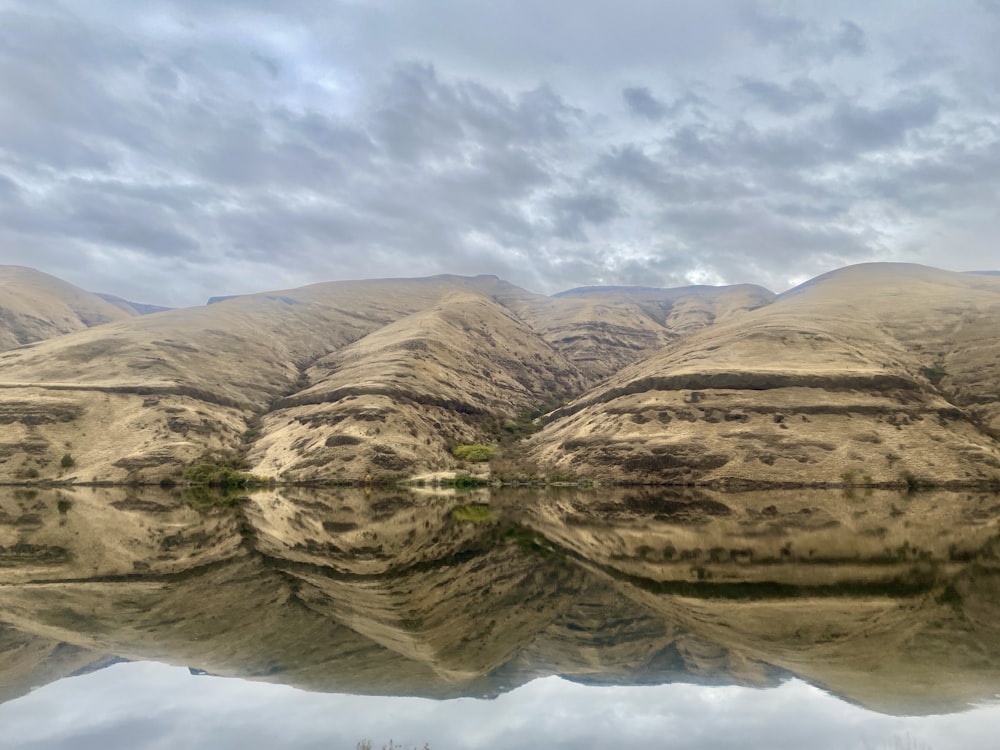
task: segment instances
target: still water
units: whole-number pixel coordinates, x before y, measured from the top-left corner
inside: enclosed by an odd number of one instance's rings
[[[994,748],[1000,708],[1000,497],[988,494],[801,491],[742,493],[584,490],[461,493],[278,490],[242,499],[142,489],[0,490],[0,746],[16,748],[355,748],[360,740],[422,748],[609,747],[626,743],[668,747]]]

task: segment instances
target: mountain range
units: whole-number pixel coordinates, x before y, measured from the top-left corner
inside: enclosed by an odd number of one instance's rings
[[[917,265],[877,263],[840,268],[779,295],[754,285],[676,288],[586,287],[544,297],[490,276],[338,281],[287,290],[215,299],[207,306],[162,310],[90,293],[30,268],[0,267],[0,482],[150,483],[180,481],[186,468],[200,462],[239,461],[252,473],[287,482],[343,482],[466,474],[501,480],[584,479],[608,483],[701,484],[734,488],[762,485],[983,485],[1000,479],[1000,276],[949,272]],[[489,445],[491,460],[477,464],[455,457],[456,446]]]

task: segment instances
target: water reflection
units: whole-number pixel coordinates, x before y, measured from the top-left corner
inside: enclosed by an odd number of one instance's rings
[[[797,676],[861,706],[892,714],[946,712],[991,699],[1000,691],[999,497],[976,493],[858,494],[812,491],[724,494],[647,491],[513,491],[445,496],[432,493],[280,490],[235,503],[160,491],[92,488],[2,492],[0,498],[0,701],[63,676],[101,668],[117,660],[154,660],[218,675],[246,677],[326,692],[443,697],[500,695],[537,677],[558,674],[580,683],[634,685],[676,682],[763,687]]]

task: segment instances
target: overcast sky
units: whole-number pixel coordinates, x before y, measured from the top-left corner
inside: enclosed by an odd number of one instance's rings
[[[0,0],[0,263],[30,265],[90,289],[164,305],[201,304],[206,297],[348,278],[493,273],[539,293],[588,284],[760,283],[777,291],[835,267],[868,260],[904,260],[958,270],[1000,267],[1000,0],[818,2],[619,0],[281,0]]]
[[[54,683],[0,707],[4,747],[13,750],[251,750],[354,750],[359,740],[371,739],[376,750],[393,740],[408,750],[429,743],[432,750],[520,750],[527,747],[560,750],[669,747],[675,750],[771,750],[775,748],[809,748],[813,750],[985,750],[995,748],[1000,705],[988,705],[960,714],[924,717],[890,717],[852,706],[796,679],[770,691],[736,687],[702,687],[680,684],[645,687],[586,687],[551,677],[536,681],[491,701],[467,699],[443,701],[307,693],[283,686],[189,675],[184,668],[141,663],[125,664]]]

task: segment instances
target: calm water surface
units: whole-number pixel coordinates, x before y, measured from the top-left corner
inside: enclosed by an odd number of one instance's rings
[[[354,748],[361,739],[430,748],[607,747],[624,742],[670,747],[993,748],[1000,714],[1000,498],[990,494],[799,491],[727,494],[649,491],[516,491],[470,494],[286,490],[239,498],[89,487],[75,490],[0,490],[0,746],[22,748],[296,747]]]

